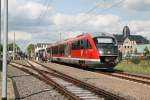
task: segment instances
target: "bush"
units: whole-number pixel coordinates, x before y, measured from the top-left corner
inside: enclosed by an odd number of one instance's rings
[[[121,62],[122,60],[122,54],[123,53],[119,52],[118,61]]]
[[[132,63],[137,64],[141,63],[140,62],[140,59],[136,57],[134,57],[130,59]]]

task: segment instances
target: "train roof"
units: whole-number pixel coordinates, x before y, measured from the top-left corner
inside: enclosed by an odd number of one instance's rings
[[[114,39],[114,36],[112,34],[103,32],[92,32],[90,33],[83,33],[75,37],[74,37],[61,41],[55,43],[50,46],[48,46],[48,48],[54,46],[58,45],[59,44],[60,45],[66,43],[70,41],[78,40],[79,39],[90,35],[92,38],[97,37],[113,37]]]
[[[92,37],[92,38],[97,37],[114,37],[113,34],[108,33],[104,32],[94,32],[90,34]]]

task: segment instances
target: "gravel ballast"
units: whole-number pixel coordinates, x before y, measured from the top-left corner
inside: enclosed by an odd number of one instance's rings
[[[27,100],[67,100],[67,98],[66,98],[55,90],[54,88],[46,84],[42,81],[41,81],[30,75],[18,69],[11,66],[9,66],[8,70],[8,74],[11,79],[13,80],[13,84],[14,88],[15,96],[16,99]]]
[[[130,81],[123,79],[118,78],[105,75],[89,71],[85,70],[82,70],[77,68],[69,67],[65,65],[63,65],[52,63],[45,63],[45,65],[59,71],[74,77],[81,80],[85,81],[96,86],[97,87],[102,88],[108,91],[112,92],[121,96],[123,96],[131,99],[142,100],[150,100],[150,86],[143,84]]]

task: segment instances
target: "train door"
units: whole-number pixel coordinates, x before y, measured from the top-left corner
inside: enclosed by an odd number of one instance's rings
[[[71,47],[70,49],[70,44],[68,43],[66,44],[65,45],[65,55],[66,57],[70,57],[71,51],[70,52]]]
[[[85,46],[86,42],[86,38],[84,38],[81,42],[81,48],[82,46],[81,51],[82,58],[86,59],[86,55],[87,57],[86,52],[86,47]]]
[[[91,50],[91,46],[87,38],[84,38],[83,41],[84,48],[83,51],[83,58],[86,59],[90,59],[91,53],[90,54]]]
[[[71,55],[72,58],[81,58],[81,54],[80,45],[80,40],[77,40],[72,42]]]

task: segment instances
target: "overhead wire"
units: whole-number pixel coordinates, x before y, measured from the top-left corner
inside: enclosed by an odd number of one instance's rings
[[[120,1],[113,4],[109,7],[102,10],[99,12],[103,12],[111,9],[119,5],[125,1],[127,0],[120,0]],[[91,9],[89,10],[85,13],[84,12],[85,15],[91,13],[92,12],[100,6],[96,5]],[[85,19],[81,21],[78,26],[78,28],[81,24],[82,23],[86,22],[86,21],[90,19]],[[72,30],[73,28],[77,28],[75,27],[70,27],[72,28],[68,30]]]
[[[38,19],[40,19],[43,13],[42,10],[41,12],[37,18]],[[45,6],[47,4],[48,0],[44,0],[46,1],[42,4]]]
[[[41,13],[37,19],[38,20],[38,24],[40,24],[42,21],[41,20],[46,14],[49,8],[50,2],[50,0],[45,0],[44,4],[42,4],[46,6],[45,10]],[[127,0],[121,0],[118,2],[113,4],[109,7],[100,11],[101,12],[102,12],[112,9],[112,8],[117,6],[123,2]],[[85,15],[90,13],[97,9],[98,8],[100,7],[97,5],[95,5],[95,6],[83,14],[85,14]],[[88,20],[90,19],[84,19],[86,20],[81,20],[83,21],[79,22],[80,23],[78,26],[74,26],[69,29],[69,30],[73,30],[73,28],[80,27],[81,23],[83,23],[87,21]],[[97,4],[99,1],[100,0],[97,0]],[[51,1],[52,1],[53,0],[51,0]]]
[[[49,9],[49,6],[52,1],[53,0],[45,0],[44,6],[45,5],[46,6],[44,11],[42,12],[41,13],[37,19],[39,25],[41,22],[41,21],[44,17]]]
[[[105,9],[101,10],[101,12],[108,10],[110,10],[112,8],[116,7],[125,1],[127,0],[120,0],[120,1],[115,3],[109,7]]]
[[[95,4],[95,6],[86,12],[86,14],[87,14],[93,11],[99,7],[96,5]],[[100,0],[97,0],[96,3],[97,4],[99,1]]]

